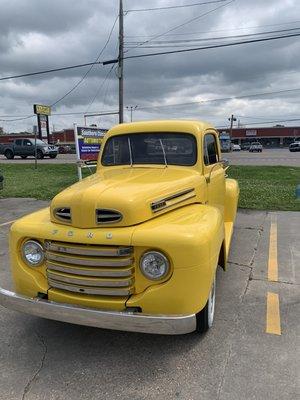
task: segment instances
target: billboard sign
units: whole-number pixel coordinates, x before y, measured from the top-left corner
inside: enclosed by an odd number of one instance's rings
[[[74,123],[74,129],[75,139],[77,158],[78,168],[81,170],[78,170],[79,179],[82,179],[81,169],[84,165],[91,164],[96,164],[100,150],[102,141],[104,136],[108,129],[106,129],[95,127],[78,126]]]
[[[248,136],[256,136],[257,134],[257,130],[253,129],[251,130],[246,130],[245,135]]]
[[[47,115],[47,116],[51,115],[51,106],[44,105],[34,104],[34,113],[37,114]]]

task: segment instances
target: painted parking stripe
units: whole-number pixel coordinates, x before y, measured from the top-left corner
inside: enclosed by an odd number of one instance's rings
[[[272,215],[270,232],[269,249],[268,270],[268,280],[270,281],[277,282],[278,280],[278,271],[277,250],[277,218],[276,214]]]
[[[3,223],[0,224],[0,227],[12,224],[14,221],[15,223],[15,220],[11,220],[13,221],[10,221]]]
[[[267,295],[267,306],[266,327],[266,333],[271,334],[277,335],[281,335],[280,311],[279,308],[279,298],[278,294],[270,292],[268,292]]]

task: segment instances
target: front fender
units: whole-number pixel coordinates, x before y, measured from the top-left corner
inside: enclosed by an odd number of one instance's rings
[[[151,286],[138,295],[133,295],[127,302],[127,306],[134,307],[141,307],[144,313],[160,313],[177,314],[194,313],[200,311],[206,304],[217,265],[220,251],[224,238],[224,227],[223,218],[218,208],[200,204],[195,204],[181,208],[142,224],[135,229],[132,238],[132,245],[137,248],[144,249],[154,249],[164,252],[168,257],[171,263],[172,275],[167,282]]]

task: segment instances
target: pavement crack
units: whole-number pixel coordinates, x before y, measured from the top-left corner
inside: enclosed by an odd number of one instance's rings
[[[260,227],[257,230],[257,240],[254,247],[252,256],[249,263],[250,267],[252,267],[257,253],[260,242],[262,237],[262,233],[264,232],[264,227],[266,220],[268,216],[268,211],[267,213],[266,211],[265,216]]]
[[[226,372],[229,362],[231,355],[231,344],[230,344],[226,359],[223,369],[220,383],[218,389],[217,396],[217,400],[219,400],[221,395],[221,393],[224,383]]]
[[[296,286],[298,285],[299,286],[300,284],[295,282],[281,280],[275,281],[270,281],[266,278],[260,278],[252,277],[251,280],[258,281],[266,282],[270,283],[279,284],[296,285]]]
[[[240,263],[235,262],[228,260],[228,264],[236,265],[236,266],[240,267],[244,267],[249,269],[252,270],[252,266],[246,264]]]
[[[36,379],[39,374],[43,368],[44,364],[48,349],[45,341],[43,337],[36,332],[36,336],[37,336],[43,348],[43,352],[39,365],[37,369],[33,375],[28,381],[24,389],[22,396],[22,400],[26,400],[25,399],[31,388],[33,383]]]

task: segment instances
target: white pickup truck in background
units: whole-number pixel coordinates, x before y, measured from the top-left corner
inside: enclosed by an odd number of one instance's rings
[[[263,147],[261,143],[257,142],[252,142],[249,149],[249,152],[262,152]]]

